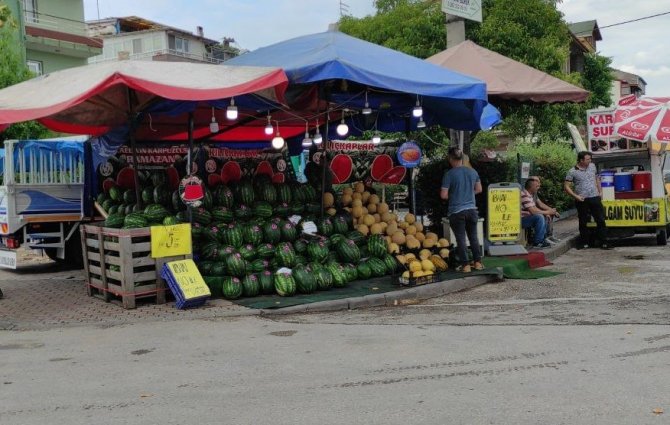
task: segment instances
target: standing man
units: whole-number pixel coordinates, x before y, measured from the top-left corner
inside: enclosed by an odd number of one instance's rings
[[[591,163],[592,157],[592,153],[588,151],[582,151],[578,153],[576,166],[569,170],[565,178],[564,188],[567,193],[574,198],[578,214],[579,223],[580,241],[578,249],[589,248],[589,232],[587,226],[589,219],[589,215],[593,216],[597,226],[597,243],[601,249],[611,249],[606,240],[606,232],[604,208],[601,200],[602,194],[600,179],[597,175],[595,165]]]
[[[449,200],[448,209],[448,218],[450,226],[455,235],[457,247],[457,254],[461,264],[456,270],[465,273],[470,273],[473,266],[475,270],[483,270],[484,266],[481,261],[481,253],[477,234],[478,214],[475,201],[475,195],[482,192],[482,186],[478,173],[473,169],[463,165],[463,152],[455,147],[451,147],[448,152],[448,159],[451,169],[446,172],[443,177],[440,195],[441,199]],[[466,234],[470,243],[473,259],[473,265],[469,264],[466,241]]]

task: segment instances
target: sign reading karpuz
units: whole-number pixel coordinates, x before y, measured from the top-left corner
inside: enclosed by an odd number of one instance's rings
[[[444,13],[453,15],[480,22],[482,22],[482,15],[481,0],[442,0],[442,10]]]

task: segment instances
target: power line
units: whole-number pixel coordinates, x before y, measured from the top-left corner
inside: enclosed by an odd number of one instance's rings
[[[649,19],[656,17],[665,15],[670,14],[670,11],[666,12],[639,18],[621,22],[609,25],[598,27],[601,29],[612,27],[625,24],[639,21]]]

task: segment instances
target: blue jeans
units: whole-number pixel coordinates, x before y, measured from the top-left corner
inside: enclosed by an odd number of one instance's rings
[[[532,243],[535,245],[541,244],[544,241],[546,234],[547,223],[544,215],[540,214],[535,214],[521,218],[522,229],[531,228],[534,230],[533,239]]]
[[[466,234],[469,241],[472,252],[473,260],[476,262],[481,261],[481,253],[477,233],[478,214],[476,209],[470,209],[449,215],[449,224],[454,233],[456,240],[456,246],[458,258],[463,266],[469,263],[468,258],[466,238]]]

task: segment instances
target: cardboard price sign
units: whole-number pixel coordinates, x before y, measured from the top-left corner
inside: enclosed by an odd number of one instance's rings
[[[185,300],[212,295],[209,288],[204,281],[196,265],[192,259],[188,259],[186,260],[175,261],[167,263],[167,265],[173,275],[175,282],[179,287],[183,295]]]
[[[487,194],[488,204],[488,217],[487,224],[488,232],[488,237],[491,242],[507,242],[516,241],[521,231],[521,213],[520,186],[515,183],[503,183],[489,186]]]
[[[192,253],[191,233],[191,224],[182,224],[162,226],[151,226],[151,254],[153,258],[159,258],[183,255],[187,255]]]

